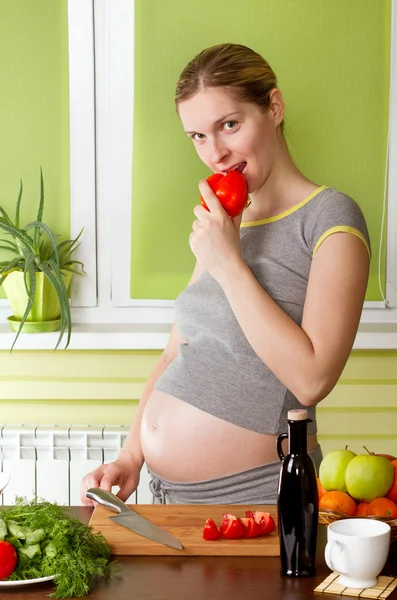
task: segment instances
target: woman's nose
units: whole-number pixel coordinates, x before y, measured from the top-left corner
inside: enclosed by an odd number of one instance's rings
[[[217,141],[213,141],[215,142],[212,142],[212,161],[213,163],[218,165],[222,163],[227,157],[229,154],[229,152],[225,146]]]

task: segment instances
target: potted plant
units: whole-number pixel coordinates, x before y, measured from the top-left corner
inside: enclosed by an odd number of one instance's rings
[[[83,263],[72,259],[72,254],[79,246],[78,241],[82,233],[83,228],[74,240],[66,240],[58,244],[55,239],[55,235],[42,220],[44,205],[44,186],[42,170],[40,168],[40,201],[36,220],[24,226],[20,226],[20,210],[23,188],[21,180],[14,221],[10,219],[4,208],[0,207],[0,228],[8,237],[0,239],[0,248],[12,254],[12,258],[0,262],[0,287],[2,284],[15,315],[7,318],[11,327],[17,334],[12,345],[12,350],[21,331],[26,332],[44,332],[60,330],[60,334],[55,349],[57,349],[66,330],[67,340],[65,348],[69,345],[71,334],[71,316],[68,295],[68,290],[72,274],[85,275]]]

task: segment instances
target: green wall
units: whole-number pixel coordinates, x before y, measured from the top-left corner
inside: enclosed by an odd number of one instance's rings
[[[21,178],[24,186],[21,210],[21,224],[26,224],[35,219],[40,195],[40,165],[43,169],[45,187],[45,199],[44,220],[52,230],[63,238],[69,237],[70,224],[69,207],[69,136],[67,0],[42,0],[34,2],[30,0],[0,0],[0,194],[0,204],[13,219]],[[0,260],[5,260],[7,256],[3,251]],[[6,297],[0,287],[0,297]]]
[[[243,6],[238,0],[188,0],[136,2],[135,33],[135,83],[132,224],[132,249],[131,296],[135,298],[175,298],[189,279],[194,261],[188,242],[194,206],[198,201],[198,181],[209,174],[196,155],[191,141],[184,135],[175,111],[173,100],[176,81],[185,64],[205,47],[222,42],[242,43],[251,47],[266,58],[276,73],[286,104],[286,135],[290,150],[299,168],[317,183],[335,187],[354,197],[364,210],[369,226],[373,250],[373,256],[367,300],[381,300],[377,280],[377,265],[385,168],[389,92],[390,0],[335,0],[327,2],[308,0],[251,0]]]
[[[131,422],[148,376],[159,357],[160,351],[76,352],[70,351],[44,352],[15,351],[11,353],[0,351],[0,423],[71,424],[100,424],[127,425]],[[397,375],[397,351],[372,352],[368,351],[354,351],[351,356],[335,389],[318,407],[319,437],[325,451],[342,447],[348,444],[353,451],[362,451],[362,445],[379,452],[397,453]]]

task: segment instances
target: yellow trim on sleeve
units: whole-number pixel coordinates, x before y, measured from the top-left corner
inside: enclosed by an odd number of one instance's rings
[[[367,249],[370,258],[371,258],[371,254],[369,246],[367,241],[361,232],[355,228],[348,226],[344,226],[335,226],[329,229],[323,233],[317,242],[314,248],[313,253],[313,257],[316,252],[324,240],[331,235],[338,232],[342,232],[349,233],[355,235],[361,239],[365,245]]]
[[[299,203],[298,204],[283,212],[278,215],[259,220],[242,222],[241,223],[240,227],[247,227],[256,226],[277,221],[284,218],[298,210],[308,202],[322,191],[328,187],[324,185],[315,190],[315,191]]]

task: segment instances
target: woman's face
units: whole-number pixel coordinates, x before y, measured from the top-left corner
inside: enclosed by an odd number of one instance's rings
[[[256,105],[235,99],[225,88],[206,88],[179,104],[179,114],[186,134],[192,139],[201,160],[211,171],[224,173],[235,168],[243,173],[246,178],[249,193],[256,192],[262,187],[273,168],[280,142],[277,133],[277,128],[283,116],[271,109],[263,113]]]

